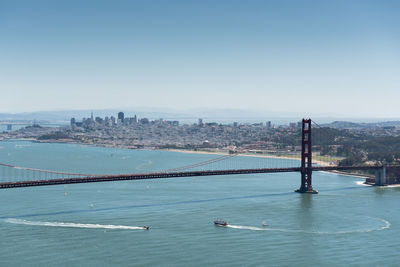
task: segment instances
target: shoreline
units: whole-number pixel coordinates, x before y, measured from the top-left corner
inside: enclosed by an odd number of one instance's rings
[[[229,153],[229,151],[225,152],[221,151],[204,151],[181,149],[169,149],[167,148],[163,149],[153,147],[153,148],[149,147],[139,148],[132,148],[132,146],[123,145],[101,144],[97,144],[77,142],[72,140],[39,140],[32,138],[17,138],[13,139],[4,139],[0,141],[28,141],[36,143],[49,143],[70,144],[99,147],[110,148],[122,149],[139,150],[167,151],[172,152],[194,154],[217,155],[234,155]],[[237,153],[237,156],[249,157],[260,158],[267,158],[282,159],[302,161],[300,157],[296,158],[296,157],[281,156],[266,154]],[[323,161],[314,159],[313,162],[321,166],[331,166],[328,162]]]
[[[153,148],[149,147],[139,148],[132,148],[132,146],[123,145],[99,144],[76,142],[72,140],[37,140],[33,138],[17,138],[15,139],[5,139],[0,141],[28,141],[38,143],[49,143],[70,144],[74,144],[79,145],[100,147],[111,148],[125,149],[136,150],[143,150],[164,151],[193,154],[198,154],[219,155],[233,155],[228,152],[218,151],[213,151],[191,150],[183,149]],[[272,158],[281,159],[296,160],[300,161],[302,158],[296,158],[292,157],[271,155],[263,154],[239,153],[236,154],[239,156],[249,157],[266,158]],[[328,163],[322,161],[316,160],[312,161],[316,163],[325,166],[329,166]]]

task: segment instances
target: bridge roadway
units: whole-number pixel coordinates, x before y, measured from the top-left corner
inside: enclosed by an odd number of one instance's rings
[[[301,172],[301,167],[294,167],[292,168],[270,168],[248,169],[215,170],[205,171],[175,172],[143,173],[145,174],[129,174],[111,175],[95,176],[77,177],[73,178],[57,179],[37,180],[13,182],[0,183],[0,189],[10,188],[54,185],[71,184],[82,183],[103,182],[129,180],[160,179],[167,178],[190,177],[203,176],[226,175],[246,174],[267,173]],[[313,171],[329,171],[336,170],[340,171],[351,170],[377,170],[383,167],[381,166],[333,166],[319,167],[317,166],[312,168]],[[389,169],[391,166],[387,166]]]

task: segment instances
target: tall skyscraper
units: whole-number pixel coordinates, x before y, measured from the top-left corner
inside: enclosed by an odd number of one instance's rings
[[[123,112],[119,112],[118,115],[118,120],[121,120],[119,121],[124,122],[124,113]]]

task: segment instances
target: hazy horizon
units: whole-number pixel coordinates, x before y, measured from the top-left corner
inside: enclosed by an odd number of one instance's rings
[[[285,124],[298,121],[305,117],[297,114],[273,112],[265,113],[252,110],[224,109],[190,109],[186,110],[172,109],[138,107],[136,108],[127,108],[95,109],[57,110],[46,110],[29,112],[15,113],[4,113],[0,112],[0,121],[46,121],[50,122],[63,121],[68,122],[73,117],[78,120],[90,117],[92,112],[95,117],[108,117],[112,116],[116,117],[119,111],[124,112],[126,117],[132,117],[136,115],[140,118],[146,117],[152,119],[178,120],[182,122],[197,122],[197,119],[201,118],[206,122],[231,123],[237,121],[243,123],[247,122],[250,123],[270,121],[280,124]],[[393,121],[400,121],[400,117],[374,117],[328,116],[319,115],[310,118],[319,123],[330,123],[336,121],[345,121],[359,123],[373,123]]]
[[[0,86],[2,94],[0,101],[0,113],[15,113],[48,110],[112,109],[119,107],[143,106],[153,108],[185,110],[196,109],[232,109],[291,114],[297,114],[301,117],[327,117],[400,118],[400,110],[397,106],[400,98],[400,52],[399,47],[400,1],[256,1],[155,1],[21,1],[1,1],[0,6],[0,28],[2,35],[0,45]]]

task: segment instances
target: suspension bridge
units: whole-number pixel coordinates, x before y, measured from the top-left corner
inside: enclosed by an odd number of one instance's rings
[[[101,182],[153,179],[175,178],[205,176],[246,174],[275,173],[296,172],[300,173],[300,187],[295,191],[301,193],[319,193],[312,187],[312,173],[315,171],[355,171],[357,170],[375,172],[375,185],[384,185],[386,182],[386,170],[400,167],[396,165],[388,166],[381,165],[347,166],[339,166],[335,160],[326,157],[321,162],[321,155],[323,140],[328,138],[322,135],[313,137],[312,132],[312,119],[303,119],[302,121],[299,144],[292,147],[295,152],[297,146],[299,154],[287,153],[281,159],[267,155],[265,156],[260,155],[253,157],[236,153],[220,156],[215,158],[185,166],[162,170],[139,173],[117,174],[93,174],[45,170],[18,166],[4,163],[0,163],[0,189],[38,186]],[[223,162],[231,162],[230,167],[221,163]],[[317,145],[313,145],[313,139],[317,139]],[[314,123],[317,127],[322,128],[318,124]],[[248,162],[256,163],[256,166],[253,165]],[[317,158],[314,164],[313,157]],[[282,130],[281,135],[286,133]]]

